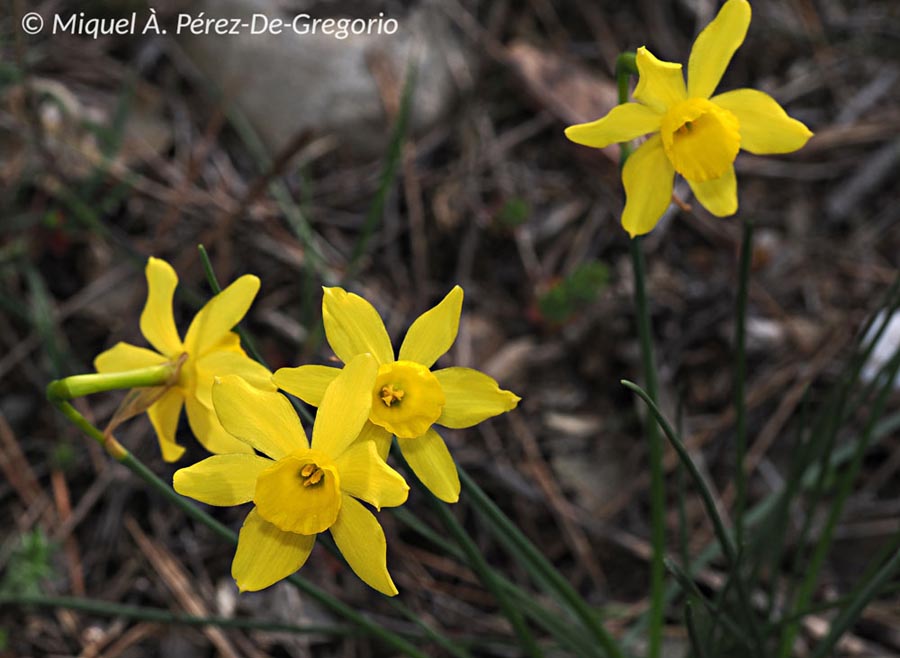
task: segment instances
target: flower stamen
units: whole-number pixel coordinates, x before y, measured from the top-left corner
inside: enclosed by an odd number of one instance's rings
[[[391,407],[392,404],[401,402],[405,394],[404,390],[396,388],[394,384],[387,384],[381,388],[380,395],[382,401],[387,407]]]
[[[313,463],[305,464],[300,472],[301,477],[303,480],[303,486],[308,487],[315,486],[321,482],[325,474],[323,470]]]

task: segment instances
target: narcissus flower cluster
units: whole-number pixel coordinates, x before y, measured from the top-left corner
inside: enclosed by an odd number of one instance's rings
[[[458,500],[460,485],[455,464],[441,436],[434,428],[435,424],[450,428],[466,428],[515,408],[520,398],[509,391],[501,390],[495,380],[475,369],[454,367],[431,371],[431,367],[451,347],[457,336],[464,291],[457,285],[439,304],[419,317],[410,327],[395,359],[392,345],[380,315],[364,298],[336,287],[325,289],[322,310],[327,339],[338,358],[347,363],[359,354],[371,353],[380,366],[371,392],[372,404],[364,435],[375,441],[381,455],[387,457],[392,435],[396,437],[403,455],[419,479],[440,499],[451,503]],[[280,388],[317,407],[328,385],[341,369],[325,366],[301,366],[277,370],[273,379]]]
[[[756,89],[741,89],[713,95],[734,53],[743,42],[751,19],[751,5],[745,0],[728,0],[715,18],[698,36],[690,53],[686,85],[681,64],[658,60],[646,47],[638,48],[636,58],[639,80],[633,94],[636,101],[619,105],[602,118],[592,122],[570,126],[564,133],[572,142],[597,148],[632,140],[643,135],[651,135],[627,160],[622,173],[626,202],[622,217],[622,225],[632,237],[650,232],[670,204],[676,172],[686,179],[698,201],[715,216],[733,215],[738,207],[736,178],[733,164],[740,149],[756,154],[783,154],[801,149],[812,135],[804,124],[790,117],[772,97]]]
[[[343,367],[312,365],[280,369],[274,375],[246,355],[233,328],[245,315],[260,286],[258,278],[245,274],[216,296],[194,317],[183,342],[176,329],[171,304],[178,277],[167,262],[152,257],[147,264],[148,297],[140,322],[141,333],[157,351],[122,343],[99,355],[94,363],[100,373],[120,372],[167,363],[178,364],[176,379],[147,410],[166,460],[174,461],[184,452],[174,439],[182,405],[186,407],[191,430],[213,456],[174,473],[174,487],[179,493],[211,505],[228,506],[255,503],[242,527],[231,573],[242,591],[260,590],[290,575],[306,562],[318,534],[328,530],[352,570],[371,587],[387,595],[398,594],[386,566],[386,541],[382,528],[365,503],[378,510],[404,504],[409,488],[402,476],[386,464],[393,436],[414,473],[438,497],[451,503],[459,499],[460,485],[456,467],[445,442],[433,425],[462,429],[515,408],[520,398],[474,369],[455,367],[431,370],[436,361],[451,348],[458,331],[464,291],[458,287],[411,325],[396,357],[380,314],[363,298],[339,288],[324,289],[323,316],[327,339]],[[318,408],[310,441],[294,408],[278,387]]]

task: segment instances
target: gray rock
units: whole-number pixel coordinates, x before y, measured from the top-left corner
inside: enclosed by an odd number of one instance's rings
[[[312,18],[395,19],[398,27],[393,35],[384,33],[391,27],[383,21],[381,34],[377,34],[378,23],[372,23],[372,34],[352,34],[343,39],[334,34],[298,34],[288,27],[282,34],[249,34],[245,29],[241,35],[180,34],[179,41],[196,67],[238,105],[273,153],[281,149],[300,131],[311,128],[317,135],[333,133],[343,145],[372,156],[383,152],[391,132],[378,85],[369,65],[373,58],[388,64],[391,75],[402,86],[411,56],[419,66],[411,123],[412,132],[421,134],[442,118],[450,109],[460,84],[458,79],[467,77],[466,57],[445,16],[433,3],[423,2],[407,13],[387,10],[379,3],[320,3],[307,9],[296,5],[286,10],[273,0],[205,0],[191,4],[189,14],[250,20],[254,13],[290,22],[299,13],[308,13]]]

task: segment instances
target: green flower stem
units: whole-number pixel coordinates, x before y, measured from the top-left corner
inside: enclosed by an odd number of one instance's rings
[[[735,341],[734,397],[736,432],[736,492],[734,517],[735,521],[735,539],[740,555],[744,541],[744,522],[743,518],[746,505],[746,476],[744,463],[746,452],[746,405],[745,394],[746,372],[746,320],[749,280],[753,251],[753,234],[754,226],[752,220],[744,219],[743,224],[742,242],[739,271],[739,283],[735,322]]]
[[[703,477],[690,457],[683,443],[647,392],[636,384],[627,380],[621,380],[622,385],[636,393],[646,404],[688,471],[699,491],[708,515],[713,524],[714,530],[730,569],[734,570],[738,557],[735,547],[717,510],[714,499]],[[756,655],[764,655],[762,639],[753,612],[752,603],[741,578],[737,577],[734,582],[756,647]]]
[[[219,628],[252,630],[274,632],[285,632],[297,634],[318,634],[340,637],[361,635],[358,629],[336,625],[307,625],[303,626],[252,619],[209,616],[194,616],[146,606],[124,605],[120,603],[77,597],[33,595],[0,595],[0,606],[31,606],[69,609],[101,616],[178,625],[195,626],[210,626]]]
[[[47,386],[47,396],[51,401],[62,400],[69,400],[88,395],[112,390],[162,386],[167,384],[173,376],[177,375],[178,363],[167,363],[160,365],[127,371],[111,373],[96,373],[76,375],[53,381]]]
[[[75,425],[89,436],[101,443],[114,458],[143,480],[154,490],[189,516],[209,528],[221,538],[233,545],[237,545],[238,535],[187,499],[181,496],[116,441],[117,450],[111,450],[106,437],[66,401],[50,399]],[[414,647],[410,642],[357,612],[337,599],[296,574],[286,579],[319,603],[357,626],[369,635],[380,640],[394,649],[414,658],[428,658],[424,654]]]
[[[540,577],[572,611],[591,633],[607,655],[616,658],[624,658],[624,654],[614,639],[601,623],[597,612],[590,607],[571,585],[519,529],[480,488],[462,467],[457,466],[463,490],[479,513],[490,521],[490,530],[508,546],[516,557],[536,572]]]
[[[660,654],[665,606],[664,591],[665,519],[664,454],[662,440],[656,423],[649,421],[646,425],[651,475],[651,542],[653,551],[651,559],[651,591],[648,657],[655,658]],[[635,284],[635,300],[645,385],[651,400],[655,401],[658,396],[655,361],[650,326],[650,319],[645,284],[645,266],[640,237],[635,237],[630,242]]]
[[[665,575],[664,557],[665,553],[665,496],[663,459],[664,455],[662,440],[656,423],[648,422],[646,426],[651,476],[651,543],[653,551],[651,559],[651,584],[648,658],[658,658],[661,649],[665,607],[664,579]],[[640,235],[630,241],[630,251],[634,275],[636,312],[645,384],[650,397],[654,402],[658,396],[658,389],[645,280],[645,265]],[[635,52],[623,52],[616,58],[616,73],[619,105],[628,102],[630,76],[638,75]],[[620,167],[624,167],[631,152],[631,143],[620,143]]]
[[[531,658],[543,658],[543,653],[535,641],[519,610],[512,603],[494,569],[490,567],[476,544],[444,503],[436,498],[421,481],[406,461],[394,438],[393,454],[403,467],[407,475],[424,494],[432,508],[437,514],[446,528],[464,553],[468,563],[483,584],[494,596],[501,610],[510,622],[517,637],[521,648]]]

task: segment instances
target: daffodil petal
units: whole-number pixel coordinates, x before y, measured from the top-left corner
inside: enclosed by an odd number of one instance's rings
[[[342,372],[340,368],[318,365],[307,365],[290,368],[282,368],[276,371],[273,378],[275,385],[311,405],[315,407],[319,407],[328,385]]]
[[[103,373],[119,372],[160,365],[166,362],[167,358],[157,352],[123,342],[119,342],[111,348],[98,355],[94,361],[94,366],[97,372]]]
[[[244,318],[260,287],[260,280],[255,275],[243,275],[209,300],[194,318],[190,325],[184,341],[186,351],[195,358],[202,356],[216,347],[218,342],[227,337],[226,335]]]
[[[378,368],[375,358],[369,354],[360,354],[352,359],[328,387],[318,410],[312,432],[311,447],[334,458],[340,455],[359,435],[368,418],[372,402],[372,392]]]
[[[411,439],[398,438],[398,443],[403,455],[416,475],[429,490],[438,498],[449,503],[458,502],[460,490],[460,483],[456,465],[443,439],[432,427],[423,436]]]
[[[341,455],[334,462],[340,476],[341,490],[345,493],[365,501],[379,510],[383,507],[395,507],[403,504],[407,499],[409,488],[402,476],[392,468],[379,456],[377,446],[373,441],[355,442]]]
[[[737,185],[734,167],[732,167],[720,178],[703,182],[695,182],[687,180],[696,198],[709,212],[718,217],[724,217],[734,214],[738,209],[737,190]]]
[[[163,459],[167,462],[173,462],[178,460],[184,452],[185,448],[176,443],[176,432],[184,400],[183,394],[178,389],[172,388],[148,408],[147,413],[158,439]]]
[[[622,225],[632,238],[650,232],[655,226],[671,202],[674,180],[674,169],[663,148],[660,136],[656,134],[639,147],[627,160],[622,173],[623,183],[626,193],[626,202],[622,217]]]
[[[359,578],[378,591],[388,596],[395,596],[398,592],[387,569],[386,560],[387,552],[385,535],[382,528],[373,514],[354,498],[345,494],[336,523],[329,528],[335,542],[349,565]]]
[[[690,97],[709,98],[719,83],[733,55],[744,41],[751,18],[751,6],[746,0],[728,0],[723,6],[714,20],[703,29],[693,44],[688,63],[688,93]]]
[[[369,421],[367,421],[356,441],[358,443],[369,441],[374,442],[378,453],[382,460],[387,460],[391,447],[393,435],[387,430]]]
[[[283,531],[263,519],[254,507],[246,518],[240,532],[237,549],[232,566],[232,574],[241,592],[261,590],[289,576],[301,568],[308,558],[315,542],[315,535],[302,535]]]
[[[233,352],[242,355],[246,355],[246,354],[241,345],[240,337],[235,331],[230,331],[224,335],[211,347],[204,352],[222,351]]]
[[[246,443],[231,435],[220,423],[214,410],[204,405],[195,396],[186,396],[185,401],[185,408],[190,428],[197,440],[210,452],[215,454],[253,453],[252,447]]]
[[[755,154],[776,154],[792,152],[801,149],[813,134],[803,123],[790,117],[778,103],[766,93],[752,89],[739,89],[718,95],[710,99],[713,103],[730,111],[736,116],[740,124],[741,148]]]
[[[340,360],[346,363],[359,354],[370,353],[381,363],[388,363],[394,360],[393,348],[382,320],[375,308],[367,301],[361,297],[337,287],[324,288],[323,305],[323,319],[326,335],[331,348]]]
[[[449,350],[457,336],[463,298],[463,289],[457,284],[440,303],[417,318],[410,327],[400,349],[398,360],[413,361],[428,367]]]
[[[196,365],[196,371],[197,377],[195,394],[205,406],[212,408],[211,390],[215,378],[227,375],[238,375],[250,385],[262,390],[273,391],[277,390],[272,380],[272,373],[266,368],[244,354],[231,351],[213,351],[200,358]]]
[[[291,403],[281,393],[261,390],[249,384],[237,375],[228,375],[217,379],[212,388],[213,405],[218,419],[225,430],[245,444],[276,460],[299,449],[310,447],[303,428]]]
[[[171,358],[177,357],[182,351],[182,344],[175,325],[173,310],[173,295],[178,282],[177,274],[165,260],[150,257],[144,270],[148,286],[148,294],[146,303],[140,317],[140,328],[143,335],[152,346],[161,353]]]
[[[668,108],[683,100],[687,97],[681,63],[659,61],[645,46],[637,49],[636,62],[639,73],[639,79],[633,94],[634,98],[659,113],[665,112]]]
[[[570,126],[565,129],[565,135],[570,141],[586,146],[597,148],[603,148],[611,144],[629,141],[643,135],[659,131],[662,116],[660,112],[648,106],[637,103],[626,103],[615,106],[606,116],[592,122]]]
[[[474,369],[459,367],[453,367],[433,372],[444,392],[446,399],[442,414],[436,422],[441,425],[453,428],[461,428],[470,427],[487,419],[515,408],[520,398],[511,392],[500,388],[494,379]]]
[[[208,458],[175,472],[173,479],[173,487],[180,494],[210,505],[219,506],[232,506],[247,503],[253,499],[258,475],[272,464],[272,460],[253,454],[220,454]]]

